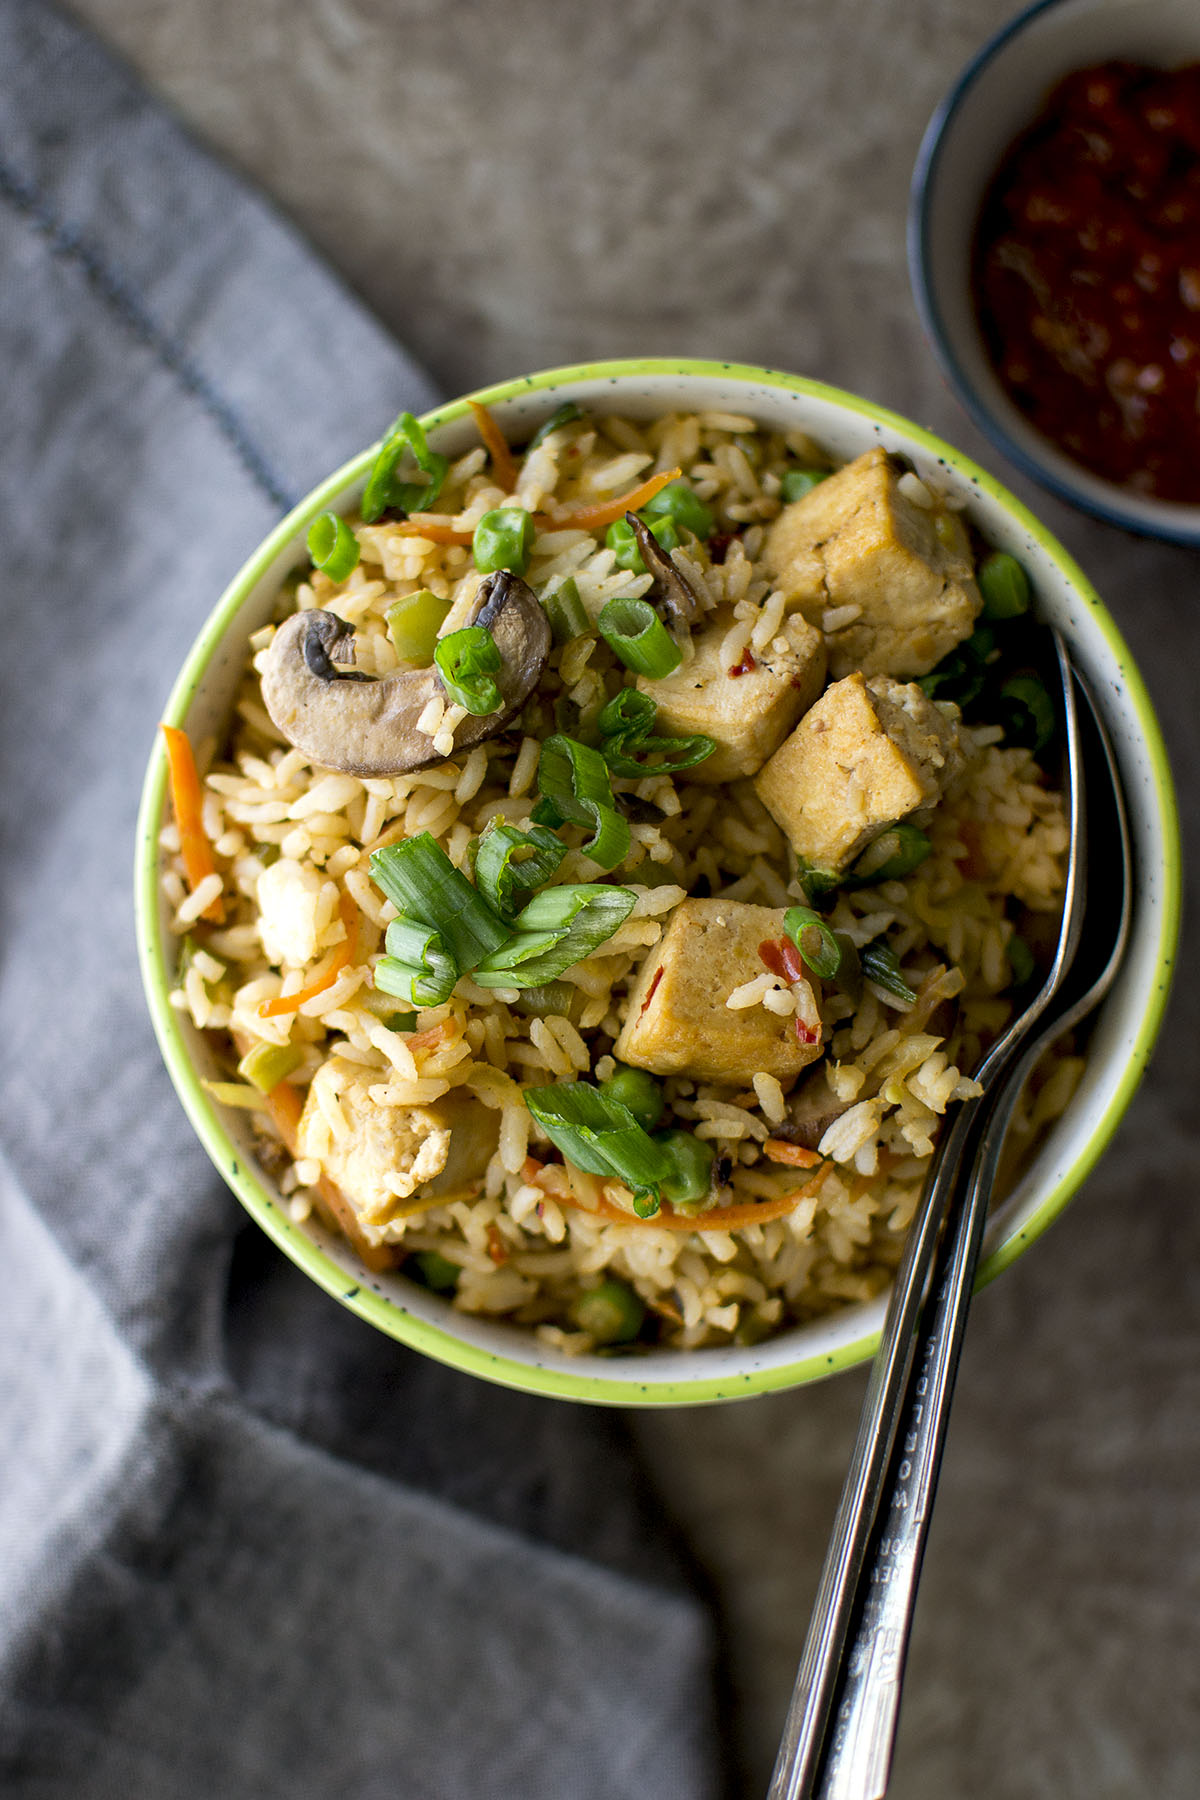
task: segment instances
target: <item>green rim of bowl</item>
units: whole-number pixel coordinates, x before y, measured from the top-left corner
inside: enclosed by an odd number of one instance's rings
[[[741,1372],[642,1382],[567,1371],[492,1353],[416,1316],[368,1281],[356,1282],[277,1205],[227,1133],[192,1064],[178,1018],[169,1003],[169,966],[160,925],[158,842],[166,785],[166,761],[160,738],[150,757],[138,818],[135,900],[139,958],[153,1025],[175,1089],[209,1156],[256,1221],[298,1266],[325,1290],[379,1330],[454,1368],[526,1391],[600,1404],[666,1405],[716,1402],[800,1385],[866,1361],[879,1345],[875,1330],[829,1351]],[[1158,966],[1166,972],[1173,964],[1181,907],[1181,851],[1175,793],[1166,749],[1148,694],[1119,631],[1090,582],[1044,525],[988,472],[950,445],[898,414],[822,382],[757,366],[708,360],[649,358],[563,366],[491,386],[430,411],[420,421],[428,432],[468,414],[468,398],[490,405],[579,383],[684,375],[761,385],[802,393],[904,434],[1003,506],[1061,571],[1091,613],[1115,661],[1125,668],[1125,693],[1136,715],[1151,763],[1161,812],[1164,858]],[[310,521],[371,467],[377,445],[337,470],[285,517],[233,579],[198,637],[170,694],[162,720],[181,727],[210,660],[249,592]],[[1147,999],[1123,1073],[1085,1146],[1027,1221],[988,1256],[978,1276],[981,1286],[1006,1268],[1056,1218],[1105,1149],[1141,1078],[1161,1023],[1169,983],[1164,980]]]

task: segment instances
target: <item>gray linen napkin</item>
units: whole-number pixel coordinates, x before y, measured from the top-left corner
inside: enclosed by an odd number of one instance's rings
[[[709,1796],[721,1785],[712,1714],[710,1624],[676,1547],[640,1486],[619,1418],[488,1388],[412,1356],[337,1308],[250,1228],[193,1138],[159,1060],[142,1004],[132,943],[130,875],[139,780],[172,675],[217,593],[284,507],[430,389],[408,360],[276,216],[188,140],[94,43],[36,0],[6,0],[0,11],[0,495],[5,652],[0,710],[0,943],[5,1075],[0,1131],[0,1789],[21,1799],[394,1797]]]

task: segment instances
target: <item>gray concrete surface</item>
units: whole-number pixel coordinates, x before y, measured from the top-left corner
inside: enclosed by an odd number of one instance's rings
[[[904,213],[910,168],[927,115],[965,57],[1015,7],[984,0],[754,0],[743,6],[611,0],[602,9],[524,0],[485,7],[458,0],[76,0],[74,11],[132,60],[202,136],[263,185],[450,391],[559,361],[632,352],[701,354],[777,363],[852,387],[942,430],[1033,500],[1099,583],[1144,669],[1170,739],[1189,831],[1200,755],[1196,693],[1200,646],[1196,556],[1130,540],[1033,494],[976,435],[941,384],[918,330],[904,267]],[[1200,1278],[1193,936],[1160,1054],[1109,1155],[1053,1232],[979,1301],[969,1337],[915,1633],[892,1795],[905,1800],[1190,1800],[1200,1791]],[[861,1399],[860,1376],[739,1406],[648,1415],[633,1426],[669,1504],[685,1524],[724,1602],[746,1797],[763,1792]]]

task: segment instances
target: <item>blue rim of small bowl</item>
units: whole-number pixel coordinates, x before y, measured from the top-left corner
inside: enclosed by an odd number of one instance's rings
[[[1171,523],[1169,517],[1154,523],[1122,510],[1115,486],[1113,502],[1108,505],[1072,482],[1018,441],[982,398],[954,352],[929,271],[932,263],[929,252],[931,197],[948,129],[962,108],[979,77],[996,55],[1040,16],[1063,5],[1065,0],[1036,0],[998,30],[969,59],[932,116],[920,143],[911,183],[907,230],[907,256],[911,286],[922,327],[934,354],[961,405],[980,430],[1019,469],[1044,488],[1081,511],[1135,535],[1191,547],[1200,546],[1200,507],[1190,509],[1196,520],[1191,526]]]

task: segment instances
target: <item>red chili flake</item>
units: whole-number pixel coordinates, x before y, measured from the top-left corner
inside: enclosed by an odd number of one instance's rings
[[[729,677],[735,678],[751,672],[757,667],[756,660],[748,647],[744,651],[740,662],[728,670]]]
[[[808,1046],[818,1042],[819,1033],[806,1025],[798,1016],[793,1020],[798,1041],[801,1046]]]
[[[493,1263],[499,1266],[508,1260],[510,1252],[494,1220],[487,1226],[487,1236],[488,1254]]]
[[[663,976],[664,969],[661,965],[656,972],[638,1014],[639,1019],[648,1008]]]
[[[779,940],[768,940],[759,944],[758,953],[764,965],[772,975],[790,985],[806,978],[806,973],[802,958],[795,945],[787,938]]]

